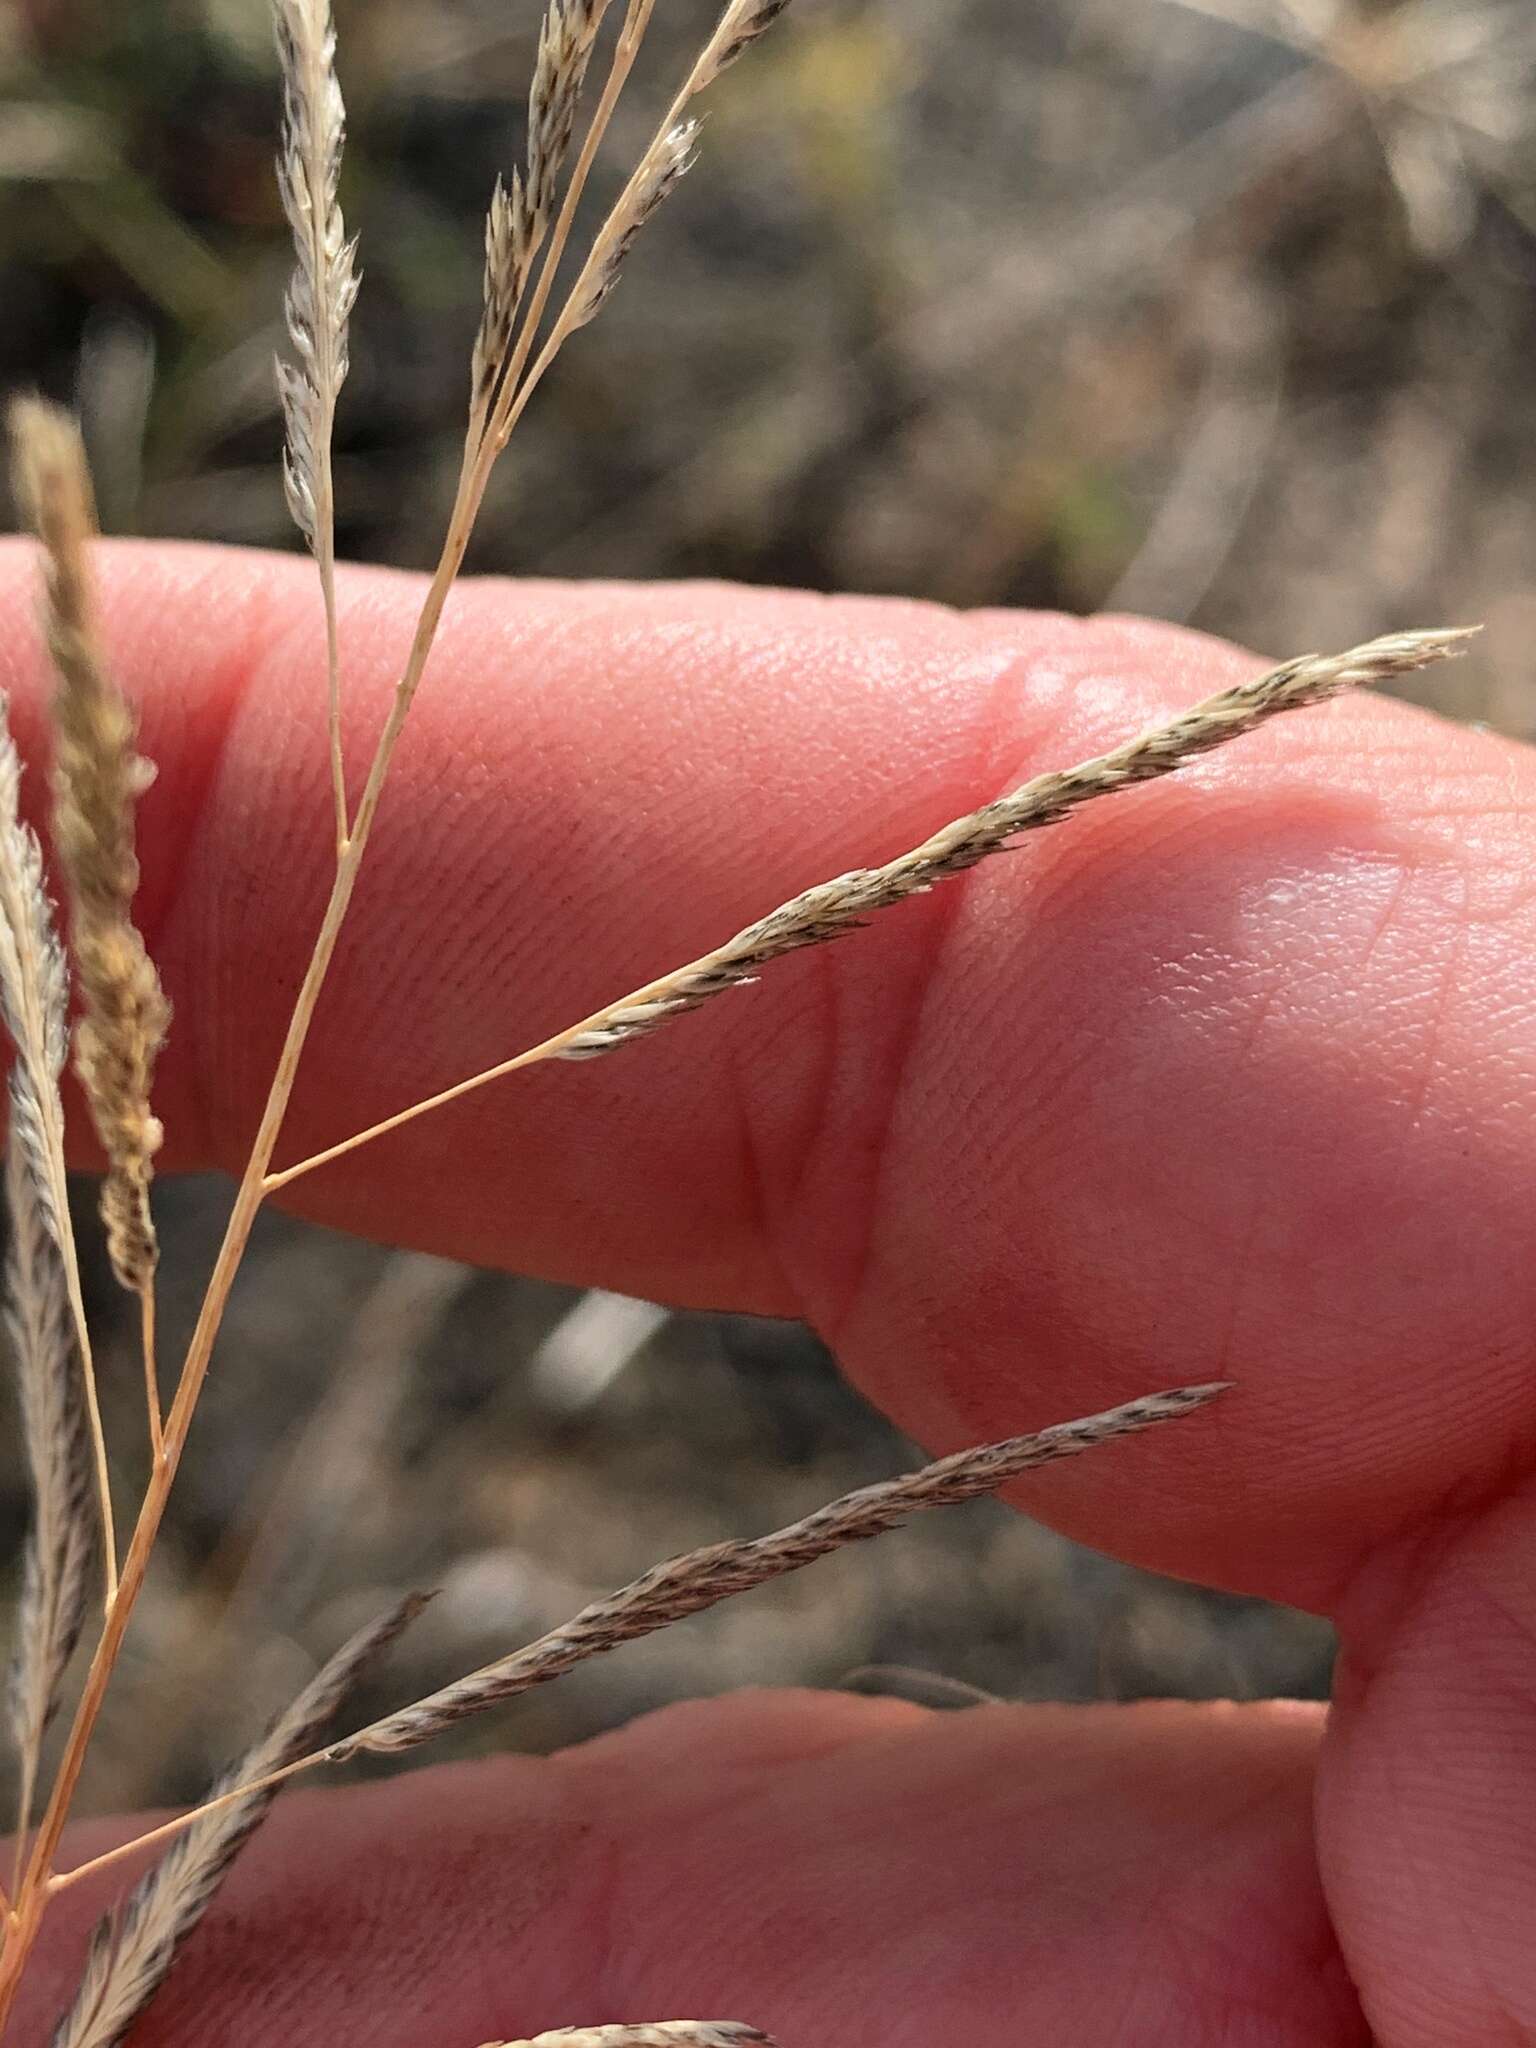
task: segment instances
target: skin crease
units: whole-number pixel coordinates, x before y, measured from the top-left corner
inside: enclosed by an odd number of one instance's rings
[[[1332,1719],[1304,1707],[1001,1708],[954,1716],[833,1697],[747,1695],[669,1712],[553,1761],[498,1760],[338,1794],[291,1794],[239,1869],[135,2043],[453,2048],[544,2026],[710,2010],[774,2028],[789,2048],[911,2048],[972,2038],[1093,2048],[1476,2048],[1536,2039],[1536,1711],[1532,1191],[1536,1186],[1536,756],[1385,702],[1352,700],[1275,723],[1173,780],[1114,799],[610,1060],[520,1076],[293,1189],[295,1208],[388,1239],[672,1299],[806,1315],[865,1389],[935,1452],[1195,1378],[1238,1381],[1219,1408],[1142,1441],[1032,1477],[1013,1497],[1074,1535],[1145,1564],[1333,1613],[1345,1645]],[[696,951],[810,880],[889,853],[1034,771],[1090,753],[1255,668],[1252,658],[1173,629],[742,591],[481,584],[457,592],[406,741],[284,1141],[290,1158],[514,1050]],[[238,1164],[323,896],[328,858],[317,596],[306,564],[192,548],[103,549],[107,635],[161,774],[142,811],[146,920],[178,1015],[159,1093],[172,1165]],[[355,571],[343,583],[349,729],[357,777],[413,617],[410,579]],[[0,546],[0,669],[24,752],[36,755],[41,684],[30,555]],[[95,1903],[77,1895],[61,1916],[14,2030],[18,2048],[44,2043]]]

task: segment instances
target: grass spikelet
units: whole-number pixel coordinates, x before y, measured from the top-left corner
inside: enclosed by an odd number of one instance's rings
[[[6,1150],[5,1179],[10,1225],[3,1312],[15,1366],[22,1440],[32,1486],[33,1514],[24,1563],[10,1691],[10,1718],[20,1764],[17,1856],[22,1854],[45,1734],[59,1703],[60,1687],[85,1619],[98,1532],[92,1501],[91,1449],[62,1254],[42,1210],[35,1176],[23,1146],[16,1141],[16,1091],[12,1090],[13,1137]]]
[[[678,123],[656,140],[598,237],[574,287],[559,327],[568,334],[591,322],[617,283],[624,263],[639,234],[694,163],[698,124],[690,120]]]
[[[169,1009],[131,913],[139,873],[134,847],[134,809],[153,772],[134,750],[135,718],[109,674],[98,641],[86,552],[94,527],[88,476],[77,430],[66,414],[36,401],[23,401],[12,410],[20,493],[44,546],[47,566],[49,644],[59,683],[52,702],[55,746],[53,834],[69,897],[71,949],[84,1007],[75,1042],[76,1065],[108,1163],[101,1204],[114,1271],[124,1288],[147,1295],[158,1256],[148,1192],[163,1132],[149,1105],[154,1065],[168,1026]]]
[[[559,2029],[525,2040],[486,2044],[486,2048],[776,2048],[772,2038],[758,2029],[740,2023],[682,2020],[638,2025],[608,2025],[590,2028]]]
[[[134,1890],[123,1907],[99,1923],[75,2001],[54,2030],[51,2048],[116,2048],[148,2005],[171,1968],[179,1948],[203,1916],[236,1857],[266,1817],[280,1788],[269,1782],[216,1807],[188,1829]],[[340,1706],[364,1669],[392,1644],[425,1604],[421,1596],[410,1596],[376,1620],[337,1652],[264,1738],[214,1787],[213,1800],[238,1782],[267,1779],[304,1752]]]
[[[509,184],[498,177],[486,218],[482,316],[473,350],[471,371],[472,419],[481,421],[488,409],[509,350],[517,314],[532,258],[527,202],[521,172],[513,170]]]
[[[702,91],[710,85],[772,26],[789,5],[789,0],[733,0],[726,9],[700,61],[697,72],[695,90]]]
[[[593,1603],[570,1621],[522,1649],[383,1719],[327,1751],[335,1761],[367,1753],[398,1754],[434,1738],[450,1726],[565,1673],[581,1662],[809,1564],[847,1545],[876,1537],[924,1510],[954,1505],[988,1494],[1024,1472],[1195,1412],[1224,1389],[1210,1383],[1146,1397],[1096,1415],[944,1458],[913,1473],[854,1491],[768,1536],[719,1543],[658,1564],[621,1590]]]
[[[334,577],[335,560],[332,443],[336,405],[349,368],[348,322],[360,283],[355,265],[356,242],[347,238],[338,196],[345,131],[345,108],[335,68],[336,39],[329,0],[275,0],[276,37],[283,84],[283,127],[277,170],[282,201],[294,241],[296,265],[285,303],[286,323],[296,360],[275,365],[286,430],[283,476],[289,512],[317,561],[326,621],[328,729],[338,850],[346,843],[348,819],[342,750],[338,631]]]

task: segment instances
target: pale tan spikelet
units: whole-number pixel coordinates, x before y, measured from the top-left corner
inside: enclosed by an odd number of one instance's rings
[[[397,1753],[416,1748],[462,1720],[556,1678],[588,1659],[812,1563],[836,1550],[894,1529],[918,1511],[962,1503],[988,1494],[1028,1470],[1082,1453],[1109,1441],[1189,1415],[1225,1390],[1222,1382],[1151,1395],[1093,1416],[949,1456],[911,1474],[860,1489],[765,1537],[723,1542],[658,1564],[621,1590],[602,1599],[532,1644],[385,1718],[325,1752],[336,1762],[363,1753]]]
[[[338,856],[350,830],[343,758],[338,614],[335,584],[335,524],[332,443],[337,402],[349,369],[349,321],[360,283],[355,262],[357,242],[347,237],[338,195],[345,136],[345,107],[335,67],[336,39],[329,0],[274,0],[274,20],[283,87],[283,115],[277,177],[297,260],[285,301],[286,326],[297,360],[274,365],[286,429],[283,472],[288,509],[317,563],[324,607],[327,651],[327,723]]]
[[[9,1125],[4,1171],[11,1232],[6,1264],[4,1312],[15,1367],[22,1440],[32,1485],[33,1506],[11,1679],[10,1714],[22,1767],[21,1813],[25,1817],[45,1731],[57,1707],[59,1686],[84,1620],[89,1570],[100,1533],[91,1502],[91,1448],[65,1247],[73,1249],[64,1179],[59,1081],[67,1054],[67,972],[44,889],[41,853],[35,836],[19,819],[20,762],[0,697],[0,1009],[16,1050],[8,1085]]]
[[[8,708],[0,696],[0,1010],[16,1052],[12,1079],[11,1144],[20,1147],[32,1173],[36,1200],[51,1232],[62,1246],[69,1231],[63,1151],[63,1114],[58,1085],[68,1053],[68,973],[44,885],[42,854],[35,834],[20,821],[21,762],[9,729]]]
[[[617,283],[624,263],[638,235],[694,163],[698,124],[690,119],[676,124],[654,143],[621,200],[604,225],[581,272],[560,323],[563,332],[573,332],[592,321]]]
[[[241,1798],[229,1799],[191,1825],[135,1888],[124,1905],[99,1923],[74,2002],[53,2033],[52,2048],[113,2048],[127,2035],[166,1977],[184,1940],[202,1918],[229,1868],[271,1808],[280,1786],[262,1782],[301,1756],[338,1709],[363,1671],[393,1643],[426,1603],[415,1594],[398,1603],[339,1650],[269,1732],[216,1784],[209,1798],[219,1800],[233,1787],[251,1780],[256,1787]]]
[[[763,35],[787,9],[791,0],[730,0],[697,67],[694,91],[703,91]]]
[[[63,1256],[43,1212],[31,1163],[15,1136],[17,1086],[12,1082],[12,1138],[6,1148],[5,1179],[11,1236],[6,1263],[4,1315],[15,1367],[22,1440],[31,1482],[33,1510],[25,1557],[10,1689],[10,1718],[21,1766],[18,1811],[21,1831],[27,1826],[46,1731],[57,1709],[62,1682],[85,1620],[99,1531],[92,1496],[91,1444]]]
[[[69,898],[71,951],[84,1009],[74,1040],[76,1065],[109,1164],[101,1203],[114,1270],[124,1287],[143,1293],[151,1282],[158,1254],[148,1192],[163,1132],[149,1105],[154,1066],[169,1024],[169,1009],[131,913],[139,871],[134,846],[135,807],[153,772],[134,750],[135,715],[109,675],[98,640],[86,550],[94,529],[88,475],[77,429],[65,413],[36,401],[21,401],[12,410],[18,484],[46,553],[49,643],[58,680],[52,706],[54,734],[53,835]]]
[[[336,38],[328,0],[275,0],[274,16],[283,87],[283,128],[277,171],[283,206],[293,237],[297,263],[285,302],[288,329],[297,360],[293,365],[279,361],[277,371],[287,430],[284,475],[290,513],[310,547],[319,553],[331,514],[330,439],[335,406],[349,367],[348,322],[360,282],[355,267],[356,242],[347,238],[338,196],[345,131],[345,108],[335,69]]]
[[[510,347],[518,308],[526,285],[533,252],[526,199],[521,172],[514,170],[509,184],[498,177],[486,218],[482,316],[473,350],[471,380],[473,413],[481,416],[491,400]]]
[[[777,2048],[770,2035],[742,2023],[682,2020],[638,2025],[607,2025],[590,2028],[559,2029],[524,2040],[485,2044],[485,2048]]]
[[[825,943],[858,928],[866,917],[966,871],[1022,834],[1060,821],[1083,804],[1170,773],[1283,712],[1315,704],[1352,687],[1388,680],[1461,652],[1472,633],[1453,630],[1393,634],[1333,657],[1306,656],[1209,698],[1178,717],[1072,769],[1039,775],[1021,788],[945,826],[921,845],[880,867],[854,870],[812,888],[753,923],[713,952],[598,1013],[552,1048],[560,1058],[581,1059],[598,1056],[726,990],[752,980],[771,961],[805,947]]]

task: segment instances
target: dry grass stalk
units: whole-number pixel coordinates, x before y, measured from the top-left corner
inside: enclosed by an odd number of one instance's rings
[[[283,473],[289,511],[318,563],[325,612],[329,744],[338,854],[349,830],[342,746],[338,629],[334,571],[335,561],[332,444],[336,405],[349,368],[348,323],[359,285],[355,264],[356,241],[347,239],[338,194],[345,130],[345,108],[335,69],[336,40],[329,0],[276,0],[275,26],[283,86],[283,131],[278,163],[279,186],[296,251],[296,266],[285,302],[286,324],[297,362],[277,361],[276,372],[286,427]]]
[[[1305,656],[1203,701],[1178,717],[1074,768],[1038,776],[1017,790],[950,823],[912,850],[878,867],[856,869],[807,890],[755,921],[720,946],[619,999],[537,1045],[449,1087],[267,1178],[274,1190],[484,1085],[550,1058],[581,1060],[603,1055],[728,990],[752,982],[773,959],[854,932],[871,915],[971,868],[1025,832],[1058,822],[1084,804],[1169,773],[1282,713],[1314,704],[1354,686],[1390,679],[1461,652],[1471,635],[1466,631],[1392,634],[1333,657]]]
[[[120,1912],[111,1913],[98,1925],[76,1998],[53,2034],[52,2048],[116,2048],[142,2014],[170,1970],[180,1946],[202,1918],[232,1864],[270,1810],[279,1785],[267,1781],[238,1799],[217,1805],[183,1835],[135,1889]],[[214,1788],[214,1800],[238,1780],[264,1780],[305,1751],[343,1702],[362,1672],[391,1645],[424,1605],[420,1595],[402,1601],[352,1639],[328,1663],[267,1734]]]
[[[106,1447],[95,1382],[76,1247],[68,1204],[60,1080],[68,1052],[68,971],[45,890],[41,852],[35,834],[19,820],[21,765],[0,697],[0,1011],[13,1042],[14,1058],[8,1083],[9,1151],[26,1170],[27,1184],[21,1195],[49,1232],[59,1256],[71,1325],[71,1343],[57,1364],[75,1376],[83,1398],[90,1442],[109,1600],[115,1588],[115,1545]],[[48,1654],[36,1645],[25,1652],[46,1665]],[[23,1761],[37,1762],[29,1745],[23,1744]],[[38,1495],[37,1513],[53,1516]]]
[[[13,410],[19,483],[48,563],[49,645],[59,682],[52,705],[55,745],[53,835],[69,898],[71,951],[84,1007],[75,1042],[76,1066],[109,1164],[101,1202],[114,1271],[125,1289],[147,1294],[158,1257],[148,1192],[163,1131],[150,1108],[151,1076],[169,1021],[169,1010],[131,912],[139,873],[134,847],[134,808],[153,773],[134,751],[135,721],[131,708],[109,676],[98,639],[85,547],[95,528],[84,454],[74,422],[55,408],[27,400]]]
[[[572,2029],[557,2029],[526,2040],[484,2044],[486,2048],[776,2048],[771,2036],[741,2023],[682,2020],[638,2025],[617,2025]]]
[[[415,1748],[465,1719],[559,1676],[582,1662],[816,1561],[832,1552],[890,1531],[918,1512],[978,1499],[1027,1471],[1180,1417],[1203,1407],[1225,1388],[1213,1383],[1145,1397],[1096,1415],[946,1457],[916,1472],[854,1491],[766,1537],[718,1543],[659,1564],[538,1641],[375,1723],[326,1752],[336,1762],[364,1753],[395,1754]]]
[[[344,1763],[362,1753],[399,1754],[423,1745],[460,1722],[563,1675],[585,1661],[805,1566],[854,1542],[870,1540],[921,1512],[985,1497],[1022,1473],[1188,1415],[1225,1392],[1227,1383],[1208,1383],[1148,1396],[1081,1419],[951,1455],[913,1472],[857,1490],[764,1537],[717,1543],[663,1562],[524,1648],[324,1748],[275,1768],[269,1779],[244,1778],[202,1806],[53,1879],[57,1891],[200,1825],[223,1807],[324,1764]]]
[[[24,1563],[10,1690],[10,1719],[20,1765],[17,1840],[18,1867],[24,1848],[45,1733],[57,1709],[63,1679],[84,1623],[98,1532],[92,1492],[91,1450],[63,1257],[42,1210],[35,1176],[15,1135],[15,1093],[13,1089],[13,1135],[6,1149],[5,1178],[11,1232],[6,1264],[4,1316],[15,1364],[22,1437],[32,1488],[33,1514]]]
[[[771,961],[809,946],[823,944],[859,927],[865,918],[972,868],[1027,831],[1056,823],[1084,804],[1170,773],[1281,713],[1313,705],[1357,685],[1388,680],[1460,652],[1469,634],[1440,631],[1389,635],[1336,657],[1305,656],[1201,702],[1176,718],[1070,770],[1049,772],[942,828],[919,846],[881,866],[851,871],[800,894],[742,931],[712,954],[604,1012],[588,1027],[564,1038],[558,1056],[569,1060],[596,1057],[734,986],[750,981]]]

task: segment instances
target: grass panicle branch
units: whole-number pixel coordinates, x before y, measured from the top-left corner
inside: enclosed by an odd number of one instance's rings
[[[263,1781],[240,1797],[212,1805],[138,1884],[123,1907],[99,1923],[76,1998],[55,2031],[51,2048],[116,2048],[145,2010],[171,1968],[179,1948],[203,1916],[237,1856],[266,1817],[281,1786],[271,1776],[304,1752],[339,1708],[364,1670],[381,1656],[421,1610],[422,1596],[411,1596],[381,1616],[336,1653],[265,1736],[214,1788],[213,1800],[245,1779]]]
[[[123,1287],[144,1295],[151,1285],[158,1255],[148,1193],[163,1132],[149,1105],[153,1071],[169,1022],[169,1008],[131,912],[139,875],[134,842],[135,808],[153,773],[134,749],[136,717],[110,675],[99,642],[86,549],[95,531],[90,486],[78,430],[66,413],[32,400],[13,410],[20,492],[46,551],[49,643],[58,682],[52,708],[54,740],[53,835],[69,901],[71,951],[84,1011],[74,1040],[76,1065],[108,1163],[101,1204],[114,1271]]]
[[[534,1046],[421,1100],[356,1134],[268,1176],[274,1190],[491,1082],[551,1058],[581,1061],[606,1054],[733,988],[753,982],[774,959],[854,932],[871,916],[978,864],[1028,831],[1059,822],[1084,804],[1170,773],[1284,712],[1313,705],[1355,686],[1391,679],[1461,652],[1471,633],[1453,630],[1392,634],[1335,656],[1302,657],[1201,702],[1178,717],[1075,767],[1038,776],[1009,794],[947,824],[920,845],[880,866],[852,870],[797,895],[702,956],[654,980]]]
[[[31,1482],[33,1514],[25,1555],[10,1686],[10,1718],[19,1761],[17,1882],[46,1732],[58,1707],[61,1685],[85,1620],[99,1531],[93,1498],[90,1438],[62,1253],[41,1207],[35,1174],[16,1135],[15,1094],[12,1090],[12,1138],[6,1148],[5,1181],[11,1232],[5,1270],[4,1316],[15,1366],[23,1448]]]
[[[559,2029],[524,2040],[484,2044],[486,2048],[776,2048],[772,2038],[758,2029],[740,2023],[688,2020],[635,2025],[608,2025],[590,2028]]]
[[[568,338],[592,320],[618,281],[625,260],[639,233],[692,165],[698,124],[685,116],[690,103],[785,10],[789,0],[730,0],[601,227],[537,356],[525,370],[591,165],[649,23],[655,0],[630,0],[609,76],[567,190],[551,245],[517,345],[504,372],[488,422],[477,415],[471,421],[479,460],[467,460],[455,520],[473,520],[495,457],[505,447],[525,407]]]
[[[572,1060],[598,1056],[733,987],[752,981],[769,962],[809,946],[824,944],[860,927],[867,917],[966,872],[1028,831],[1059,822],[1086,803],[1167,775],[1279,714],[1319,703],[1350,688],[1396,677],[1457,653],[1468,635],[1439,631],[1390,635],[1334,657],[1306,656],[1205,700],[1173,720],[1071,769],[1041,774],[1013,792],[950,823],[914,849],[881,866],[853,870],[798,895],[736,935],[714,953],[611,1009],[562,1043],[558,1056]]]
[[[471,447],[479,441],[477,423],[483,423],[505,363],[534,252],[530,242],[528,205],[521,171],[513,169],[509,181],[497,178],[486,218],[482,316],[473,349],[471,369]]]
[[[1099,1414],[951,1455],[910,1474],[853,1491],[766,1537],[722,1542],[658,1564],[619,1591],[591,1604],[569,1622],[508,1657],[498,1660],[329,1748],[330,1758],[341,1762],[362,1753],[393,1754],[415,1749],[458,1723],[565,1673],[584,1661],[806,1566],[835,1551],[894,1529],[916,1513],[981,1498],[1028,1471],[1193,1413],[1224,1391],[1225,1383],[1210,1383],[1144,1397]]]
[[[328,730],[338,851],[345,843],[349,828],[342,745],[339,645],[335,579],[334,496],[332,446],[336,406],[349,366],[349,320],[360,282],[355,266],[356,240],[347,238],[338,195],[345,131],[345,107],[335,67],[336,39],[329,0],[275,0],[275,27],[283,90],[283,122],[278,164],[279,186],[297,260],[285,302],[286,324],[296,361],[277,360],[276,372],[286,431],[283,473],[289,512],[316,559],[321,582],[326,625]]]
[[[362,1754],[400,1754],[429,1742],[450,1727],[561,1676],[581,1663],[797,1570],[833,1552],[895,1528],[917,1513],[982,1498],[1026,1472],[1192,1414],[1228,1390],[1222,1381],[1147,1396],[1074,1421],[953,1454],[911,1473],[857,1490],[764,1537],[721,1542],[664,1561],[532,1643],[339,1741],[274,1769],[270,1779],[246,1778],[205,1804],[54,1878],[53,1889],[62,1890],[150,1847],[186,1833],[225,1806],[322,1765],[344,1763]]]

